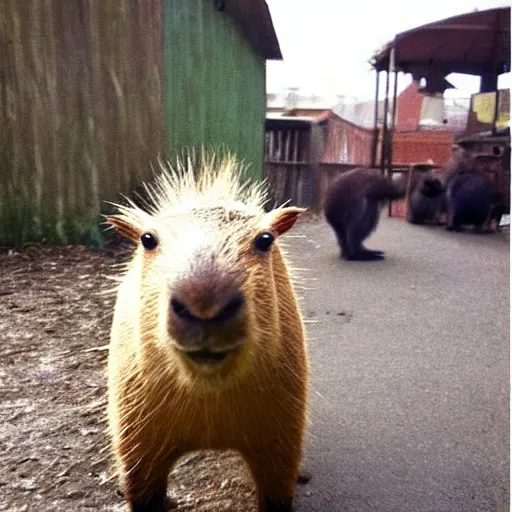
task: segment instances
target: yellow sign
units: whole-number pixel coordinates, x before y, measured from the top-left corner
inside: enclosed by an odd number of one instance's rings
[[[489,93],[479,93],[472,96],[472,109],[475,113],[478,121],[482,123],[489,124],[493,124],[496,92],[491,92]],[[503,128],[509,126],[510,120],[510,90],[508,89],[498,90],[499,97],[497,123],[496,124],[498,128]]]

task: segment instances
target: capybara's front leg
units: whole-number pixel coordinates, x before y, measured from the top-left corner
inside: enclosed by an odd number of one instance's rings
[[[301,459],[300,440],[296,445],[290,444],[290,439],[286,439],[287,446],[276,445],[258,450],[245,456],[250,468],[257,486],[260,512],[293,512],[292,504],[295,493]]]
[[[167,481],[168,468],[159,468],[156,478],[149,473],[143,474],[143,472],[137,470],[130,472],[124,476],[124,493],[131,512],[166,512],[175,508],[175,504],[167,496]]]
[[[260,511],[265,512],[293,512],[292,499],[277,499],[267,496],[263,496],[263,503],[260,503]]]
[[[144,454],[136,449],[143,446],[141,440],[132,435],[128,443],[122,438],[115,444],[117,455],[121,488],[131,512],[165,512],[173,509],[176,505],[166,496],[168,475],[171,467],[178,457],[168,455],[163,448],[161,453],[155,454],[155,448],[146,443]]]
[[[128,498],[131,512],[166,512],[172,508],[172,504],[166,495],[166,484],[153,488],[143,496],[135,497],[132,499]]]

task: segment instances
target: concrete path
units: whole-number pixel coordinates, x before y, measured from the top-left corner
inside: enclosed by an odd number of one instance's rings
[[[368,240],[367,247],[386,250],[387,259],[382,262],[345,262],[339,259],[333,231],[322,221],[299,224],[292,234],[304,237],[287,239],[289,255],[302,276],[303,313],[308,326],[311,372],[310,423],[304,466],[314,475],[310,483],[297,489],[296,512],[485,512],[509,510],[509,235],[454,234],[439,228],[413,226],[401,220],[388,218],[384,214],[376,233]]]

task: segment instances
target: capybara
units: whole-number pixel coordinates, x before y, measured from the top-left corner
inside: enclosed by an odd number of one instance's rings
[[[379,171],[363,168],[358,168],[346,172],[337,177],[328,189],[326,193],[324,205],[324,213],[327,221],[335,232],[341,252],[341,257],[346,260],[358,260],[363,261],[380,260],[384,258],[383,252],[378,250],[370,250],[363,247],[363,242],[377,226],[380,212],[380,208],[384,201],[400,199],[406,196],[407,180],[403,177],[396,181],[382,175]]]
[[[494,187],[482,173],[465,172],[460,174],[456,174],[448,183],[446,191],[447,211],[447,222],[446,229],[456,231],[460,231],[464,225],[472,225],[476,231],[481,231],[485,223],[489,221],[493,208],[496,209],[496,192]]]
[[[460,231],[464,225],[473,225],[475,232],[488,231],[493,220],[499,223],[499,219],[505,210],[503,199],[491,182],[489,172],[499,166],[500,156],[483,154],[472,154],[464,148],[455,146],[452,156],[440,178],[445,189],[442,208],[447,214],[447,222],[446,229],[453,231]]]
[[[427,171],[420,171],[414,170],[409,188],[407,210],[407,218],[410,223],[417,224],[438,224],[443,200],[444,188],[440,180],[431,170]]]
[[[475,161],[469,152],[464,148],[456,144],[452,144],[452,153],[449,160],[445,166],[442,174],[440,177],[442,184],[446,187],[449,181],[457,174],[472,172],[475,168]]]
[[[265,213],[263,209],[265,194],[262,185],[249,185],[240,180],[240,165],[234,156],[211,156],[204,154],[198,165],[183,159],[175,169],[168,168],[149,192],[153,205],[147,213],[133,204],[119,207],[119,214],[109,217],[108,222],[137,245],[119,285],[112,326],[108,367],[108,405],[110,433],[122,491],[133,512],[165,511],[168,472],[178,458],[187,452],[202,449],[236,449],[246,461],[256,484],[260,511],[291,511],[301,458],[306,418],[308,367],[303,325],[287,265],[277,239],[292,227],[303,210],[295,207],[285,207]]]

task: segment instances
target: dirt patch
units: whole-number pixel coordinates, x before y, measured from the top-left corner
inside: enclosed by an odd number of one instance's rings
[[[110,463],[108,440],[105,434],[105,372],[108,337],[114,298],[110,292],[115,284],[106,277],[114,275],[112,266],[120,259],[81,247],[44,248],[32,247],[23,251],[0,254],[0,329],[2,333],[0,348],[0,451],[2,458],[0,469],[0,510],[15,512],[36,510],[40,512],[65,510],[82,511],[124,511],[123,501],[116,492],[116,483]],[[241,458],[233,453],[196,452],[181,459],[171,474],[169,491],[181,511],[256,511],[254,488]]]

